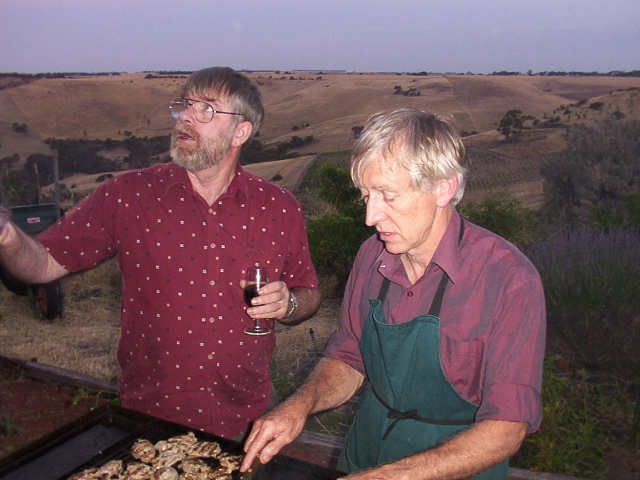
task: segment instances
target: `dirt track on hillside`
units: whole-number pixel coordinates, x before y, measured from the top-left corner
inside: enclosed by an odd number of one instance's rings
[[[311,155],[293,159],[289,159],[249,165],[243,167],[248,171],[257,175],[264,179],[280,186],[294,193],[302,180],[307,169],[315,155]],[[283,178],[278,180],[273,178],[279,175]]]

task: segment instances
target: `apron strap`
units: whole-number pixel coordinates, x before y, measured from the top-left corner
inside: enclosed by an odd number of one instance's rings
[[[384,300],[385,299],[390,285],[390,281],[387,277],[383,277],[383,279],[377,298],[382,304]]]
[[[405,420],[409,419],[428,424],[441,425],[470,425],[474,423],[474,419],[466,420],[444,420],[420,417],[418,414],[417,409],[413,409],[402,412],[394,409],[385,402],[382,398],[375,390],[371,384],[369,384],[373,393],[380,403],[388,410],[387,418],[394,420],[389,426],[382,437],[384,441],[391,431],[400,420]]]
[[[428,314],[436,317],[440,317],[440,312],[442,304],[445,291],[447,286],[449,282],[449,278],[443,270],[442,278],[439,285],[429,310]],[[458,239],[458,245],[459,245],[463,236],[464,232],[464,221],[461,217]]]

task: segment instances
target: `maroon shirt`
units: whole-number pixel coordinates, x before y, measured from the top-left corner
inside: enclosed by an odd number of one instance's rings
[[[428,311],[444,270],[451,280],[445,294],[440,314],[441,326],[440,340],[441,360],[446,377],[462,397],[479,406],[476,422],[486,419],[529,422],[531,432],[539,428],[542,416],[542,407],[540,398],[545,341],[546,314],[543,290],[538,273],[528,259],[512,245],[499,237],[466,221],[463,238],[458,246],[458,239],[461,217],[454,211],[451,222],[423,277],[411,286],[399,256],[390,254],[375,236],[368,239],[360,249],[346,288],[339,329],[330,339],[324,351],[325,356],[346,362],[361,373],[366,375],[358,344],[369,309],[369,298],[377,298],[383,276],[392,281],[383,306],[387,322],[394,324],[406,322]],[[424,378],[424,387],[429,389],[429,378]]]
[[[247,429],[250,422],[264,412],[271,394],[269,363],[275,344],[275,335],[249,336],[242,331],[254,323],[246,313],[242,290],[238,285],[247,267],[258,264],[270,268],[272,280],[284,280],[289,287],[317,288],[317,278],[309,254],[305,223],[299,203],[289,192],[237,167],[236,175],[226,192],[211,207],[193,189],[185,171],[170,163],[124,173],[106,182],[57,224],[41,234],[40,239],[57,261],[71,272],[87,269],[116,254],[123,276],[121,332],[118,354],[121,371],[119,383],[122,406],[227,437],[232,437]]]

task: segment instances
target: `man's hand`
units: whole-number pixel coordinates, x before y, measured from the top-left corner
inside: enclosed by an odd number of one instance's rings
[[[0,246],[6,235],[7,230],[6,227],[11,217],[11,211],[3,205],[0,205]]]
[[[253,307],[247,308],[247,314],[254,319],[281,319],[286,315],[289,308],[289,299],[290,295],[289,290],[285,282],[281,281],[277,281],[266,284],[259,290],[259,295],[252,300]],[[246,284],[246,280],[240,280],[240,287],[244,288]]]
[[[300,402],[285,402],[273,410],[256,420],[246,441],[244,447],[246,453],[240,468],[241,473],[248,470],[254,458],[258,457],[261,463],[267,463],[285,446],[291,443],[300,434],[304,427],[308,413]]]
[[[311,414],[330,409],[343,404],[350,399],[363,383],[364,376],[347,364],[338,360],[326,358],[322,358],[297,392],[292,396],[273,410],[256,420],[244,446],[246,454],[241,467],[241,471],[246,471],[251,465],[254,458],[258,456],[261,463],[265,463],[272,459],[284,446],[292,442],[303,430],[307,417]]]
[[[48,283],[70,273],[50,255],[45,247],[33,236],[26,233],[10,221],[11,213],[9,209],[0,204],[0,264],[10,273],[24,283],[37,284]]]

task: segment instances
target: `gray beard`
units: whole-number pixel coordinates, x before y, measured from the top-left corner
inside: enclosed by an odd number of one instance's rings
[[[189,150],[179,145],[176,140],[176,130],[174,130],[171,139],[170,154],[174,163],[190,172],[198,172],[219,165],[222,160],[225,156],[230,148],[231,134],[223,135],[215,139],[208,138],[203,139],[193,132],[188,132],[196,141],[196,146],[194,150]]]

